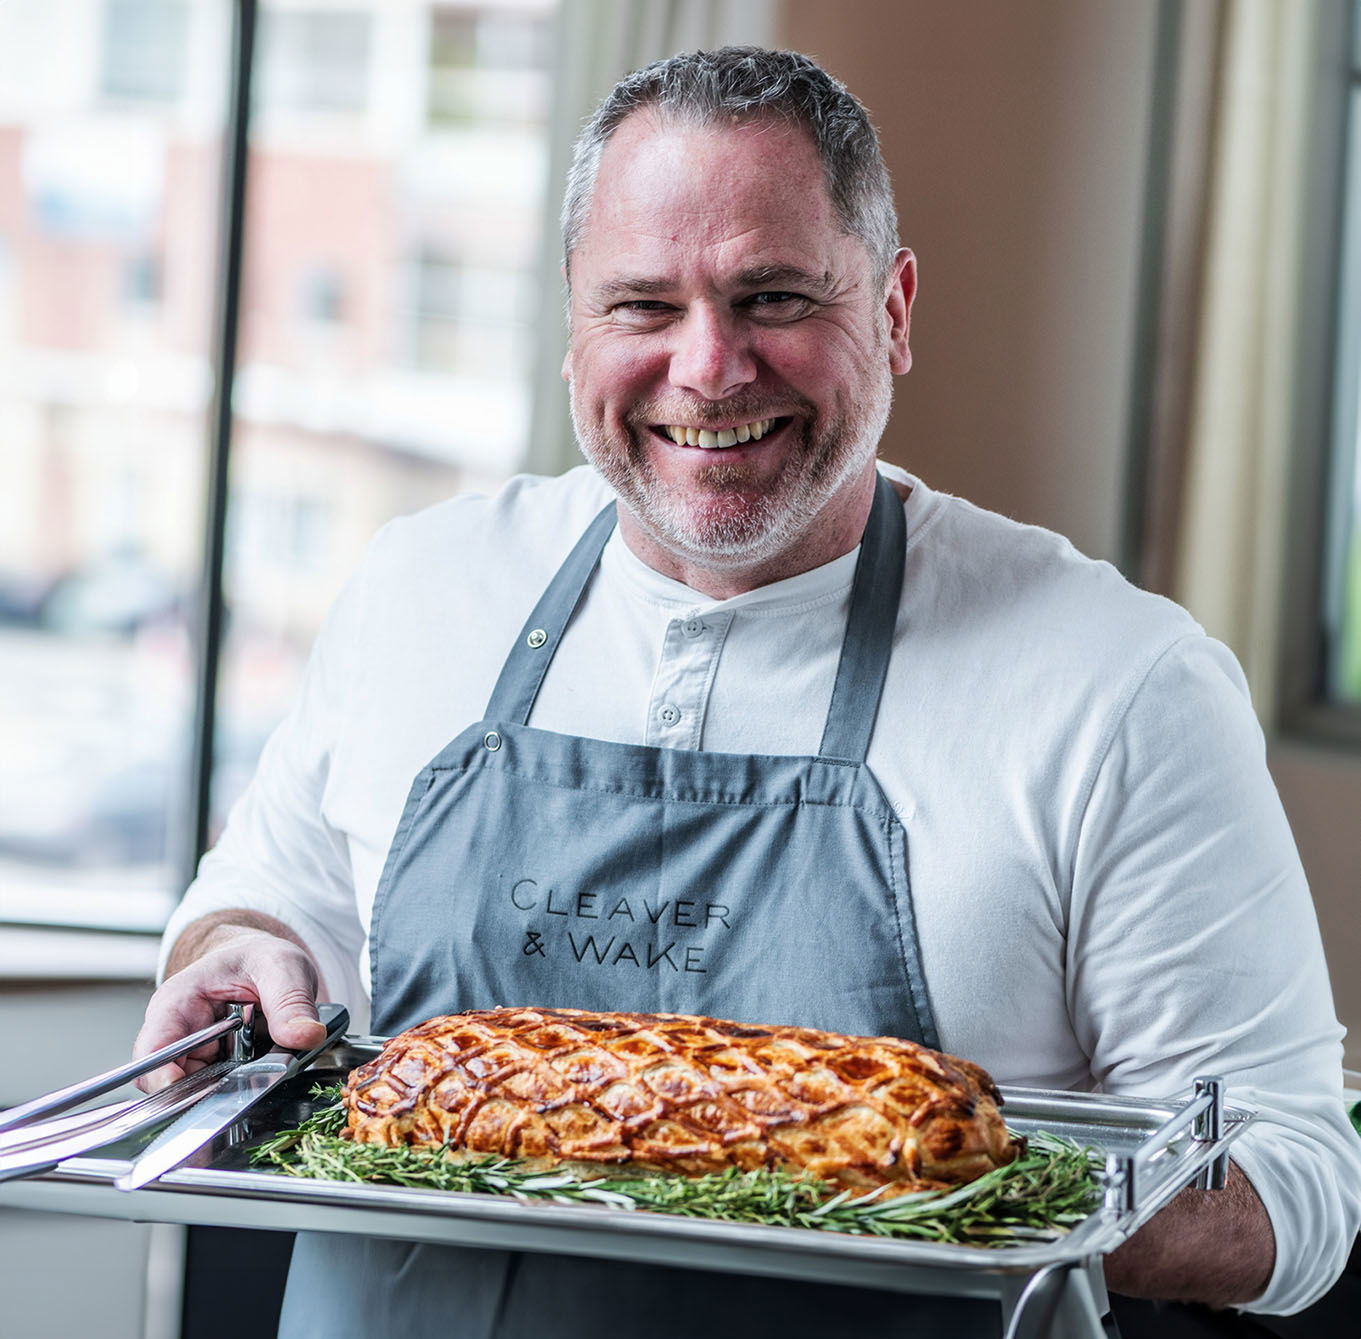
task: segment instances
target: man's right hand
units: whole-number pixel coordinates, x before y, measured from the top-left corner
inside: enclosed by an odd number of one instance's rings
[[[151,999],[142,1028],[134,1045],[133,1057],[141,1057],[224,1016],[228,1002],[256,1002],[272,1040],[285,1047],[302,1049],[318,1044],[325,1033],[315,1008],[321,984],[316,963],[292,931],[275,919],[256,912],[226,911],[208,915],[190,925],[176,942],[167,965],[167,978]],[[219,1058],[222,1043],[214,1042],[142,1077],[136,1082],[145,1092],[153,1092]]]

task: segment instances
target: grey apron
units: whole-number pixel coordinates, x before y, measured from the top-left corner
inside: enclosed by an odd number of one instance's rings
[[[905,513],[890,483],[880,476],[856,567],[845,636],[820,750],[816,757],[742,755],[630,745],[547,732],[526,724],[555,648],[591,580],[616,519],[611,505],[588,528],[537,604],[502,669],[484,720],[464,731],[415,777],[377,891],[370,939],[375,1032],[387,1036],[438,1014],[505,1004],[698,1014],[939,1043],[923,977],[909,891],[904,829],[865,762],[892,647],[904,566]],[[452,1339],[583,1339],[604,1329],[656,1339],[761,1335],[996,1333],[995,1307],[846,1288],[605,1261],[301,1234],[296,1244],[280,1332],[287,1339],[402,1336],[438,1330]],[[608,650],[602,647],[602,691],[608,691]]]

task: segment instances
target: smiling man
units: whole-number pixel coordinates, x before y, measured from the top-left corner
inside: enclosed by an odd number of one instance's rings
[[[1120,1291],[1283,1313],[1303,1308],[1336,1277],[1357,1227],[1361,1157],[1340,1105],[1340,1041],[1311,905],[1238,667],[1182,610],[1136,590],[1053,534],[987,514],[875,460],[896,374],[907,372],[916,261],[900,247],[888,179],[864,108],[813,62],[792,53],[728,49],[675,57],[628,76],[608,97],[579,139],[563,217],[572,338],[564,369],[586,466],[555,480],[518,478],[494,499],[461,498],[386,528],[337,606],[316,648],[302,696],[166,934],[166,980],[150,1006],[140,1052],[204,1023],[229,999],[256,999],[286,1045],[312,1039],[317,992],[373,1012],[373,1031],[389,1035],[434,1015],[499,1003],[689,1013],[910,1038],[980,1062],[1002,1083],[1166,1097],[1215,1072],[1262,1117],[1238,1142],[1227,1189],[1186,1192],[1106,1263]],[[445,1332],[470,1339],[584,1339],[607,1327],[638,1336],[996,1335],[988,1305],[625,1263],[300,1236],[281,1331],[290,1337]]]
[[[802,125],[768,117],[725,126],[697,125],[646,107],[619,124],[601,154],[585,226],[569,252],[572,339],[563,373],[570,383],[574,426],[586,455],[626,503],[619,525],[629,547],[657,570],[709,595],[728,596],[797,574],[841,556],[859,543],[873,490],[875,452],[890,410],[893,374],[909,370],[908,318],[915,287],[915,264],[909,251],[874,253],[837,218],[817,148]]]

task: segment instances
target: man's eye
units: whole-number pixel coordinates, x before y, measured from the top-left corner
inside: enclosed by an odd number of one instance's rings
[[[668,303],[654,300],[639,299],[625,301],[615,304],[611,311],[615,320],[626,325],[651,325],[665,318],[672,309]]]
[[[669,304],[660,301],[639,299],[626,301],[616,304],[614,310],[625,315],[653,315],[669,311]]]
[[[773,290],[756,293],[745,299],[743,305],[760,315],[774,317],[796,316],[804,314],[811,305],[808,299],[800,294],[784,291]]]

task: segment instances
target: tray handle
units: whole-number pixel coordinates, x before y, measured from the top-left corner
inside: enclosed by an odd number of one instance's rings
[[[1144,1141],[1133,1154],[1108,1154],[1105,1167],[1105,1208],[1132,1214],[1141,1208],[1149,1170],[1154,1159],[1166,1152],[1174,1140],[1189,1129],[1193,1140],[1199,1143],[1216,1144],[1223,1138],[1225,1081],[1216,1075],[1196,1078],[1193,1098]],[[1228,1155],[1225,1150],[1197,1174],[1192,1184],[1201,1189],[1222,1189],[1226,1183]]]

